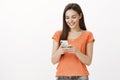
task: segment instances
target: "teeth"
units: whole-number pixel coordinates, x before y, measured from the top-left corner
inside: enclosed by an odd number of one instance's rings
[[[74,25],[76,23],[69,23],[70,25]]]
[[[75,24],[70,24],[70,26],[73,26]]]

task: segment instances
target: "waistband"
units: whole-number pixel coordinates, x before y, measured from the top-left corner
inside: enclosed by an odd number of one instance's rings
[[[57,80],[89,80],[88,76],[59,76],[58,75]]]
[[[81,76],[58,76],[58,78],[62,79],[66,79],[64,78],[69,79],[77,79]]]

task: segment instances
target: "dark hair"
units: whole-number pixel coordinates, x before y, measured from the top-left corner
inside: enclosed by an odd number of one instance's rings
[[[79,15],[82,14],[82,17],[79,21],[79,25],[80,29],[85,30],[86,30],[86,28],[84,20],[84,16],[82,10],[78,4],[76,3],[69,3],[65,8],[63,14],[63,27],[61,35],[59,41],[59,46],[60,44],[60,40],[67,40],[68,36],[68,34],[70,30],[69,26],[67,25],[65,19],[65,15],[66,11],[71,9],[77,12]]]

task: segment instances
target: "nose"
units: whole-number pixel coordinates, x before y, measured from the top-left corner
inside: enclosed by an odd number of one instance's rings
[[[69,22],[72,22],[73,21],[71,17],[69,20]]]

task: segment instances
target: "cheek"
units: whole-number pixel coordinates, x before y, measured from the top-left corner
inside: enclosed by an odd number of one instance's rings
[[[77,19],[73,21],[76,23],[79,23],[79,19]]]
[[[79,22],[79,19],[74,19],[73,21],[75,22]]]
[[[79,21],[79,19],[72,19],[72,22],[80,22]],[[67,19],[65,20],[66,22],[67,23],[71,22],[71,21]]]
[[[69,20],[65,20],[67,24],[69,21]]]

